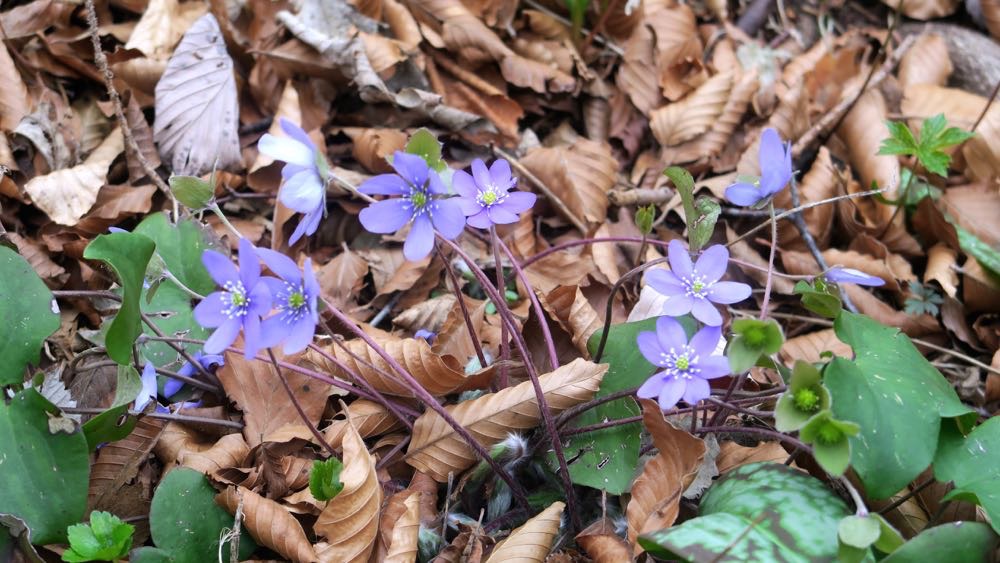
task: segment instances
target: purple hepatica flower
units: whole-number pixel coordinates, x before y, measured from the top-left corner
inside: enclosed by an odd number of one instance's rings
[[[291,259],[280,253],[267,249],[257,249],[257,253],[270,270],[282,278],[264,277],[261,281],[269,286],[277,313],[262,322],[262,347],[276,346],[279,342],[284,342],[283,349],[285,354],[293,354],[305,349],[312,341],[318,319],[317,302],[320,288],[312,268],[311,260],[307,258],[304,265],[304,275]]]
[[[398,151],[394,154],[392,166],[398,174],[382,174],[369,179],[358,188],[360,192],[371,195],[402,196],[373,203],[361,212],[359,218],[366,231],[383,234],[394,233],[408,223],[413,223],[404,243],[404,256],[411,261],[421,260],[429,254],[433,246],[435,228],[448,240],[458,236],[466,225],[461,206],[456,201],[443,198],[448,195],[440,178],[420,156]]]
[[[824,276],[828,281],[839,283],[850,283],[858,285],[878,287],[885,285],[885,281],[879,277],[869,275],[856,269],[839,267],[833,267],[828,270]]]
[[[537,196],[533,193],[520,191],[509,192],[515,185],[517,180],[512,177],[508,161],[503,159],[495,160],[488,170],[482,159],[477,159],[472,162],[472,175],[460,170],[455,172],[453,178],[453,187],[460,197],[458,202],[467,218],[468,224],[474,227],[486,229],[495,224],[508,224],[517,222],[519,214],[529,209],[534,205]]]
[[[207,250],[202,253],[202,260],[211,277],[224,289],[214,292],[201,301],[194,310],[194,318],[201,326],[217,329],[204,344],[203,351],[207,354],[220,354],[234,342],[242,327],[244,334],[244,354],[247,359],[253,358],[261,347],[261,317],[270,311],[272,303],[271,292],[266,284],[260,283],[260,264],[253,245],[245,239],[240,239],[239,246],[240,270],[235,267],[230,259],[218,252]]]
[[[414,339],[421,339],[425,340],[429,344],[433,344],[436,334],[430,330],[424,329],[418,329],[414,334]]]
[[[204,354],[200,351],[194,353],[193,357],[204,369],[209,370],[216,366],[220,366],[224,364],[224,356],[216,354]],[[175,379],[169,379],[164,383],[163,396],[169,398],[175,394],[183,387],[184,383]],[[180,375],[188,377],[196,377],[199,372],[193,364],[187,362],[176,372]]]
[[[712,303],[729,304],[741,301],[750,296],[752,288],[744,283],[719,281],[726,270],[729,258],[729,252],[724,245],[714,245],[704,250],[697,262],[693,264],[687,251],[681,241],[673,240],[668,244],[668,257],[672,272],[660,269],[647,273],[647,281],[656,291],[666,296],[667,300],[662,313],[671,316],[678,316],[690,313],[697,319],[706,325],[715,326],[721,325],[722,317]]]
[[[157,376],[154,364],[147,362],[144,366],[141,376],[141,388],[135,400],[134,407],[134,411],[138,412],[142,412],[151,401],[156,402],[157,396]],[[169,411],[157,402],[155,412],[165,413]]]
[[[637,344],[642,354],[649,362],[662,369],[647,380],[636,392],[639,398],[658,398],[661,409],[670,409],[681,399],[693,406],[710,395],[709,380],[731,374],[727,358],[721,355],[712,355],[716,349],[721,336],[721,328],[717,326],[707,326],[698,331],[689,342],[680,323],[669,317],[658,317],[655,332],[641,332],[637,338]]]
[[[279,199],[287,208],[305,214],[288,241],[293,244],[304,235],[311,235],[317,230],[319,222],[325,212],[326,206],[325,178],[329,175],[329,167],[325,159],[304,130],[287,119],[281,118],[280,123],[282,129],[288,137],[278,137],[268,134],[263,135],[258,144],[258,150],[269,157],[286,162],[282,172],[284,183],[279,193]]]
[[[725,198],[736,205],[745,206],[752,206],[782,190],[793,177],[792,165],[791,144],[787,143],[783,144],[777,131],[772,128],[768,128],[762,133],[759,152],[759,164],[761,175],[759,181],[753,184],[741,182],[730,185],[725,192]]]

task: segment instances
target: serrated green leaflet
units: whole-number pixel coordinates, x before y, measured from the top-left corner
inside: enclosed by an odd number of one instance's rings
[[[885,563],[917,563],[936,562],[961,563],[982,563],[990,560],[990,554],[996,548],[998,541],[997,535],[985,524],[977,522],[952,522],[924,530],[881,561]]]
[[[201,473],[188,468],[181,467],[170,471],[157,487],[151,506],[149,515],[151,534],[157,548],[168,554],[172,563],[200,563],[217,560],[220,532],[225,528],[232,528],[234,518],[214,502],[216,492]],[[240,559],[246,559],[257,547],[244,528],[240,540]],[[222,560],[229,560],[229,545],[222,549]],[[149,553],[150,560],[162,560],[162,553]]]
[[[700,516],[677,526],[640,536],[639,543],[653,555],[666,558],[679,557],[689,561],[753,561],[757,563],[834,561],[838,550],[837,526],[839,521],[850,513],[846,504],[819,481],[802,472],[775,463],[755,463],[742,466],[728,473],[711,487],[701,501]]]
[[[333,498],[343,490],[344,485],[340,480],[340,474],[344,467],[342,461],[332,456],[330,459],[323,461],[318,460],[314,461],[310,474],[309,483],[310,490],[314,498],[320,501],[327,501]]]
[[[113,269],[122,288],[122,299],[120,309],[112,321],[105,338],[108,355],[119,364],[127,364],[131,362],[132,347],[141,332],[141,323],[139,302],[147,266],[155,248],[155,243],[149,238],[143,235],[134,233],[112,233],[96,237],[84,250],[83,258],[102,261]]]
[[[8,247],[0,247],[0,299],[0,322],[4,328],[0,335],[0,387],[22,382],[26,365],[38,362],[40,348],[45,339],[59,328],[60,319],[57,306],[52,294],[25,259]]]
[[[48,413],[57,414],[58,409],[33,389],[26,389],[15,395],[8,404],[0,398],[0,484],[0,513],[10,513],[24,521],[30,529],[32,542],[41,545],[65,541],[67,527],[80,521],[84,514],[86,507],[90,464],[86,440],[82,432],[52,434],[48,427]]]
[[[942,418],[960,417],[973,412],[964,406],[946,379],[920,353],[909,339],[897,329],[886,327],[866,316],[845,312],[834,322],[837,338],[853,347],[856,358],[854,362],[836,357],[825,371],[824,382],[832,396],[834,413],[837,418],[857,423],[861,428],[860,434],[851,438],[851,465],[863,482],[868,496],[877,499],[888,498],[920,474],[932,461],[936,447]]]
[[[70,545],[70,549],[63,553],[62,559],[67,562],[106,561],[112,561],[125,557],[131,547],[134,526],[125,523],[115,516],[107,512],[95,511],[90,514],[90,524],[77,524],[69,527],[67,531]]]
[[[972,501],[982,506],[990,516],[995,530],[1000,531],[1000,418],[992,417],[983,424],[977,427],[967,436],[963,437],[954,424],[948,424],[943,431],[934,462],[934,477],[941,482],[953,481],[956,488],[945,497]]]

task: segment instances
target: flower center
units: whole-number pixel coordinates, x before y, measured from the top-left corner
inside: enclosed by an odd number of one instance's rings
[[[288,308],[293,309],[297,309],[305,305],[305,297],[301,291],[297,291],[292,293],[288,296],[287,301]]]
[[[416,191],[411,195],[410,200],[414,207],[416,211],[420,211],[427,203],[428,199],[425,193],[420,191]]]
[[[507,195],[505,191],[500,191],[494,186],[491,185],[478,193],[476,198],[478,203],[483,206],[489,207],[495,204],[501,203],[505,200]]]
[[[660,354],[659,366],[665,368],[663,374],[667,377],[689,379],[695,374],[701,372],[700,368],[695,367],[698,361],[698,355],[690,347],[685,345],[679,352],[674,348]]]
[[[797,409],[804,412],[815,412],[819,410],[820,406],[820,396],[813,388],[804,388],[796,391],[793,395],[793,400]]]
[[[821,426],[817,434],[817,440],[822,443],[827,444],[834,444],[840,441],[843,437],[842,431],[833,424],[826,424]]]
[[[303,287],[286,283],[285,288],[277,295],[278,308],[281,312],[281,318],[287,323],[291,324],[297,322],[309,313],[306,293]]]
[[[677,358],[675,362],[675,366],[678,370],[685,371],[689,368],[689,359],[685,356]]]
[[[223,286],[224,292],[222,298],[224,305],[223,312],[227,317],[231,319],[238,316],[246,316],[250,303],[250,299],[242,282],[240,281],[228,281]]]
[[[686,295],[690,297],[701,298],[705,298],[709,290],[713,284],[705,280],[705,276],[699,274],[695,271],[689,279],[684,280],[687,286]]]
[[[481,199],[482,203],[486,205],[491,205],[496,202],[497,196],[495,192],[491,191],[488,191],[482,194]]]

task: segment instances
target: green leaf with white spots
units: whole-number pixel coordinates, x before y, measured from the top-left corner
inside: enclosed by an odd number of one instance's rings
[[[52,294],[25,259],[10,248],[0,246],[0,304],[0,322],[4,328],[0,335],[0,387],[22,382],[26,365],[38,362],[40,349],[45,339],[59,328],[60,320],[57,306]]]
[[[689,561],[752,561],[762,563],[835,561],[838,549],[837,523],[850,513],[846,504],[819,481],[800,471],[775,463],[755,463],[742,466],[728,473],[713,485],[701,500],[700,516],[673,527],[640,536],[639,543],[654,556],[666,558],[679,558]]]
[[[1000,533],[1000,417],[992,417],[983,424],[977,427],[967,436],[963,437],[954,424],[947,425],[942,435],[934,462],[934,477],[941,482],[954,482],[955,488],[945,498],[971,501],[983,507],[992,520],[994,529]]]
[[[853,348],[856,359],[852,361],[836,357],[826,368],[824,382],[833,399],[833,411],[836,418],[856,423],[862,428],[858,435],[850,438],[852,466],[862,481],[869,497],[877,499],[887,498],[901,489],[929,466],[934,457],[941,425],[941,418],[964,417],[973,412],[962,403],[946,379],[923,356],[908,338],[897,329],[884,326],[866,316],[844,312],[835,320],[835,330],[838,338]]]
[[[998,544],[998,536],[986,524],[975,522],[951,522],[927,529],[901,546],[886,558],[881,563],[917,563],[936,562],[961,563],[984,563],[991,560],[991,554]]]

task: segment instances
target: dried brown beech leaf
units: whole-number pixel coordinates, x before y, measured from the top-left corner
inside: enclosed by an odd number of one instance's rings
[[[420,494],[410,493],[403,503],[405,511],[395,522],[391,531],[391,537],[388,543],[388,552],[382,561],[389,563],[410,563],[416,561],[418,545],[418,535],[420,523],[419,515],[420,511]]]
[[[678,516],[682,494],[696,474],[706,453],[705,443],[687,432],[674,427],[665,420],[656,402],[644,399],[639,401],[642,407],[644,424],[651,435],[659,453],[645,464],[641,473],[633,482],[630,499],[626,509],[626,516],[628,524],[628,538],[636,554],[644,552],[636,541],[639,534],[670,527]]]
[[[923,279],[925,284],[936,280],[947,296],[956,297],[959,280],[956,270],[957,266],[957,252],[943,243],[937,243],[927,251],[927,264]]]
[[[156,117],[154,123],[154,137],[165,160],[169,162],[173,173],[181,175],[200,175],[216,168],[227,169],[241,164],[242,160],[237,130],[239,119],[236,85],[233,73],[233,62],[229,55],[216,19],[212,14],[208,13],[199,18],[186,33],[169,61],[163,74],[156,86]]]
[[[649,71],[655,63],[655,38],[651,29],[645,25],[640,25],[626,43],[623,58],[623,63],[620,67],[616,79],[617,86],[626,94],[631,102],[642,114],[647,116],[661,102],[661,93],[656,74]]]
[[[487,448],[503,440],[509,433],[535,428],[541,419],[538,403],[531,381],[526,381],[518,385],[446,408],[455,419],[471,433],[476,440]],[[476,454],[435,411],[428,410],[416,420],[406,457],[407,463],[432,477],[439,482],[446,482],[450,472],[457,474],[475,463]],[[551,412],[555,415],[570,407],[591,399],[608,368],[606,364],[595,364],[579,358],[552,372],[539,376],[540,385]]]
[[[342,310],[350,310],[354,308],[356,298],[364,283],[364,279],[369,270],[368,262],[356,252],[352,251],[345,246],[343,251],[322,267],[317,274],[322,294],[335,305]]]
[[[1000,39],[1000,0],[980,0],[979,3],[985,22],[991,36],[995,39]]]
[[[989,273],[981,266],[977,260],[969,258],[963,265],[963,293],[962,300],[969,312],[977,312],[1000,313],[1000,285],[995,276]]]
[[[898,77],[900,85],[904,92],[911,87],[918,84],[928,84],[938,86],[944,86],[952,72],[953,68],[949,55],[947,43],[941,35],[928,33],[920,36],[902,59],[899,66]]]
[[[301,525],[286,508],[274,501],[263,497],[245,487],[230,487],[216,496],[216,503],[234,515],[242,499],[243,506],[244,525],[254,539],[260,544],[297,563],[309,563],[319,560]]]
[[[762,285],[766,285],[768,261],[744,239],[735,243],[730,246],[731,255],[735,258],[753,265],[757,268],[739,266],[742,271],[749,277],[755,280]],[[775,293],[789,295],[793,294],[794,283],[787,278],[772,276],[772,288]],[[727,224],[726,229],[727,240],[732,241],[737,237],[736,233]],[[781,233],[782,229],[778,228]]]
[[[417,23],[407,7],[397,0],[383,0],[377,3],[381,4],[383,15],[382,19],[387,23],[394,37],[408,50],[415,50],[423,40]]]
[[[136,143],[142,156],[152,169],[158,168],[161,163],[154,141],[152,131],[135,96],[128,95],[124,107],[124,111],[132,136]],[[129,178],[133,185],[147,176],[145,170],[140,161],[139,155],[135,154],[130,146],[126,146],[127,163],[129,168]]]
[[[393,39],[381,35],[368,33],[361,31],[358,35],[364,46],[366,54],[371,64],[373,70],[378,73],[389,74],[384,72],[399,63],[407,59],[401,45]]]
[[[11,131],[16,127],[23,117],[29,113],[31,100],[26,87],[5,45],[0,45],[0,76],[4,76],[4,86],[0,91],[0,131]]]
[[[706,77],[702,64],[703,49],[694,13],[689,6],[668,0],[647,0],[642,7],[644,23],[652,29],[655,37],[656,63],[659,84],[666,98],[673,101],[678,100],[693,88],[699,85]],[[645,72],[652,74],[648,67]]]
[[[485,544],[492,545],[491,538],[483,533],[481,528],[473,530],[460,524],[458,529],[467,530],[463,531],[433,559],[431,563],[482,563]]]
[[[166,60],[174,47],[188,28],[207,11],[207,6],[199,2],[187,2],[182,4],[175,0],[151,0],[147,6],[142,16],[135,26],[124,49],[137,49],[150,58]]]
[[[576,541],[584,550],[589,557],[596,563],[619,563],[633,560],[633,556],[628,544],[615,533],[615,523],[610,519],[605,517],[594,522],[576,536]]]
[[[693,140],[674,147],[666,147],[662,150],[661,157],[663,163],[676,163],[702,161],[718,156],[725,147],[740,124],[753,96],[758,90],[757,74],[754,72],[741,74],[737,79],[720,114],[705,134]],[[715,167],[717,171],[729,170],[733,165],[724,163]]]
[[[555,252],[533,263],[526,269],[525,273],[534,289],[539,292],[548,292],[560,286],[578,286],[586,283],[587,278],[596,268],[592,256],[588,255],[582,255],[575,249],[567,249],[567,250]]]
[[[955,12],[961,3],[961,0],[909,0],[905,2],[899,2],[896,0],[882,0],[882,2],[891,8],[899,10],[908,17],[920,20],[929,20],[949,16]]]
[[[16,233],[8,232],[5,237],[16,245],[18,253],[29,262],[36,274],[51,287],[61,286],[69,276],[64,268],[60,266],[51,259],[45,249],[39,244]]]
[[[454,293],[446,293],[439,296],[428,299],[407,309],[392,319],[395,326],[414,332],[423,329],[438,333],[445,322],[458,308],[458,299]]]
[[[376,402],[360,399],[354,401],[347,406],[347,415],[350,419],[350,423],[346,420],[335,420],[323,431],[326,441],[334,448],[339,448],[351,424],[363,439],[387,433],[400,427],[401,423],[384,407]]]
[[[181,450],[177,458],[177,463],[183,466],[191,468],[208,475],[220,470],[235,467],[239,467],[250,453],[250,449],[242,435],[238,434],[229,434],[221,438],[209,447],[201,450]]]
[[[35,205],[46,213],[57,224],[69,226],[76,225],[84,214],[88,212],[97,200],[98,193],[107,180],[108,168],[122,151],[124,146],[121,130],[116,127],[101,144],[87,158],[84,162],[71,168],[57,170],[45,175],[34,177],[25,184],[24,189],[31,197]]]
[[[145,461],[166,425],[165,421],[146,417],[139,420],[134,429],[126,438],[105,445],[100,449],[91,469],[88,496],[88,506],[93,510],[103,510],[109,503],[109,493],[113,497],[127,481],[131,481],[137,475],[139,466]]]
[[[563,502],[555,502],[543,511],[516,529],[504,540],[497,544],[487,559],[486,563],[502,563],[510,561],[517,561],[521,563],[543,563],[548,556],[555,538],[559,533],[562,513],[565,507]]]
[[[574,345],[584,358],[589,358],[587,343],[591,335],[603,326],[603,320],[594,309],[578,286],[560,286],[545,294],[539,296],[541,303],[548,314],[571,336]]]
[[[244,413],[245,426],[244,433],[248,444],[253,447],[261,443],[265,436],[287,424],[295,424],[301,420],[295,406],[289,398],[273,366],[269,362],[245,359],[242,354],[225,353],[226,363],[217,374],[228,396]],[[288,370],[281,370],[296,395],[302,408],[313,424],[317,424],[325,407],[328,395],[328,386],[317,384],[310,377]]]
[[[604,222],[607,217],[607,192],[615,185],[618,163],[607,144],[579,138],[572,146],[551,148],[539,147],[532,150],[521,160],[522,164],[543,182],[566,206],[573,214],[587,222],[596,225]]]
[[[712,77],[682,100],[668,104],[653,111],[650,115],[650,127],[658,142],[665,146],[676,145],[694,138],[709,130],[722,112],[730,96],[735,76],[733,72],[721,72]]]
[[[339,477],[344,487],[340,493],[328,502],[313,526],[315,533],[327,539],[324,545],[317,549],[319,560],[325,563],[342,563],[367,561],[374,547],[379,528],[379,514],[383,495],[375,467],[375,461],[357,431],[350,424],[343,440],[343,469]]]
[[[762,442],[753,447],[747,447],[728,441],[720,444],[720,452],[716,460],[717,467],[721,475],[746,464],[766,461],[770,462],[783,463],[789,455],[779,442]]]
[[[400,130],[379,128],[365,128],[363,129],[345,129],[344,132],[353,140],[352,153],[356,160],[369,171],[375,173],[388,173],[393,171],[386,159],[396,151],[405,149],[407,135]]]
[[[867,191],[874,181],[880,188],[887,188],[888,192],[882,195],[889,199],[896,198],[899,185],[900,169],[898,157],[889,155],[877,155],[882,140],[889,137],[889,131],[885,123],[887,116],[886,104],[879,90],[869,90],[857,100],[853,108],[848,112],[837,130],[837,134],[848,148],[850,161],[860,177],[862,187]],[[872,220],[880,220],[881,227],[893,213],[892,207],[870,200],[872,207]]]
[[[801,206],[835,196],[842,185],[840,174],[833,163],[829,150],[825,146],[820,148],[812,166],[802,179],[799,188]],[[836,209],[834,205],[821,205],[803,211],[803,217],[808,228],[820,248],[825,247],[829,241],[834,222],[834,214]],[[799,247],[796,249],[806,249],[801,243],[801,235],[793,225],[786,222],[779,225],[779,246],[783,248]],[[776,198],[776,206],[792,208],[789,190],[783,190]]]
[[[983,185],[969,185],[952,187],[945,191],[942,201],[944,210],[956,220],[958,224],[974,234],[985,243],[995,248],[1000,244],[1000,226],[996,220],[1000,215],[1000,197],[994,187]]]
[[[852,353],[851,347],[838,339],[832,328],[812,332],[793,337],[783,343],[780,354],[785,363],[790,366],[797,360],[813,363],[822,361],[822,352],[832,352],[838,356],[850,357]]]
[[[440,396],[471,389],[481,389],[489,385],[495,368],[491,366],[467,376],[462,363],[452,355],[436,355],[425,340],[409,338],[403,339],[375,338],[376,342],[395,360],[413,376],[427,391],[436,396]],[[343,347],[336,345],[329,346],[327,351],[338,359],[378,391],[394,396],[414,397],[412,390],[381,356],[359,338],[344,343]],[[316,365],[343,379],[350,380],[350,376],[317,352],[309,350],[305,356]]]

